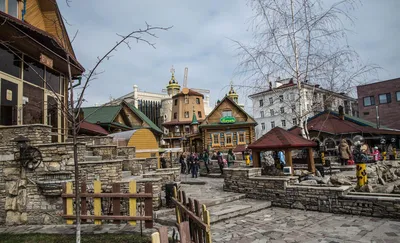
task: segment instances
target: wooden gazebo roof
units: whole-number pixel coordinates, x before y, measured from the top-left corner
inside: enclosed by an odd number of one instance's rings
[[[262,150],[290,149],[293,148],[293,149],[309,147],[315,147],[318,145],[314,141],[308,140],[302,137],[289,132],[279,127],[275,127],[267,133],[257,140],[248,146],[249,149]]]

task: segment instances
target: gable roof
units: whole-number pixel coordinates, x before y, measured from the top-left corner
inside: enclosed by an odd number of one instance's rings
[[[127,105],[136,115],[146,123],[148,124],[151,129],[159,133],[163,133],[163,131],[155,124],[143,113],[132,104],[126,103],[128,102],[123,101],[123,103]]]
[[[347,115],[344,116],[344,120],[340,119],[339,113],[330,110],[326,110],[308,119],[307,127],[309,131],[315,131],[327,133],[332,134],[348,134],[355,133],[384,134],[400,134],[399,130],[390,129],[383,126],[379,129],[376,128],[376,124],[365,120],[360,118],[354,117]],[[293,127],[288,130],[293,134],[300,134],[301,131],[299,127]]]
[[[300,136],[291,133],[280,127],[275,127],[265,134],[260,138],[248,146],[249,149],[266,149],[264,150],[281,149],[300,148],[309,147],[315,147],[318,145],[314,141],[308,140]]]
[[[90,132],[88,133],[99,135],[107,135],[109,134],[104,128],[99,125],[90,123],[86,121],[82,121],[79,125],[79,129],[85,131]]]
[[[256,125],[257,123],[253,117],[251,116],[241,107],[234,101],[228,96],[225,96],[214,108],[201,123],[200,127],[201,126],[204,126],[215,125],[217,124],[210,123],[206,123],[208,119],[222,104],[226,101],[230,102],[235,106],[242,112],[247,116],[247,121],[248,122],[241,122],[241,124],[254,124]],[[253,122],[248,121],[249,120],[253,120]],[[218,123],[218,125],[224,125],[219,123]],[[228,124],[231,126],[234,124]],[[235,123],[238,124],[239,124],[239,122]]]
[[[188,95],[193,96],[200,96],[204,98],[204,95],[198,92],[191,89],[189,89]],[[180,92],[172,97],[173,98],[180,96],[185,96],[185,95],[181,90]]]
[[[119,104],[115,106],[111,106],[95,107],[87,107],[81,108],[84,113],[84,118],[87,122],[96,124],[97,123],[101,123],[103,124],[108,123],[112,123],[122,108]]]

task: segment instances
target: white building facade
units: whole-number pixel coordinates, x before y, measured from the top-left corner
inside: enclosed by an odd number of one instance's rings
[[[297,84],[293,82],[293,79],[282,80],[276,81],[274,87],[270,83],[270,89],[248,96],[252,101],[252,106],[253,116],[258,124],[256,127],[256,137],[257,139],[273,128],[277,126],[288,129],[299,124],[299,117],[303,117],[303,121],[327,109],[333,110],[337,110],[339,106],[343,106],[345,114],[353,116],[358,116],[357,107],[357,100],[342,93],[336,93],[320,88],[319,85],[314,85],[307,83],[301,84],[300,97]]]

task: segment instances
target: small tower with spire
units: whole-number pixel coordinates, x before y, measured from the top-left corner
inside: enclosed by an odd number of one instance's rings
[[[238,104],[238,97],[239,97],[238,95],[233,88],[233,81],[231,81],[230,84],[230,89],[227,95],[229,97],[236,103]]]
[[[193,115],[191,125],[192,129],[191,129],[193,134],[195,134],[199,132],[198,129],[199,123],[197,119],[197,116],[196,115],[194,105],[193,107]]]
[[[180,92],[180,86],[176,80],[174,75],[175,71],[174,67],[172,66],[170,70],[171,74],[171,78],[168,85],[166,86],[168,95],[172,97]]]

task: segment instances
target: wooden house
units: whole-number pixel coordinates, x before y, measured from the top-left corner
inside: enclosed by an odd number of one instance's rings
[[[68,100],[68,67],[69,65],[73,79],[79,79],[84,69],[77,60],[65,27],[56,0],[0,0],[0,110],[0,126],[9,125],[44,124],[53,126],[52,137],[53,142],[65,141],[68,133],[68,122],[64,114],[67,110]]]

